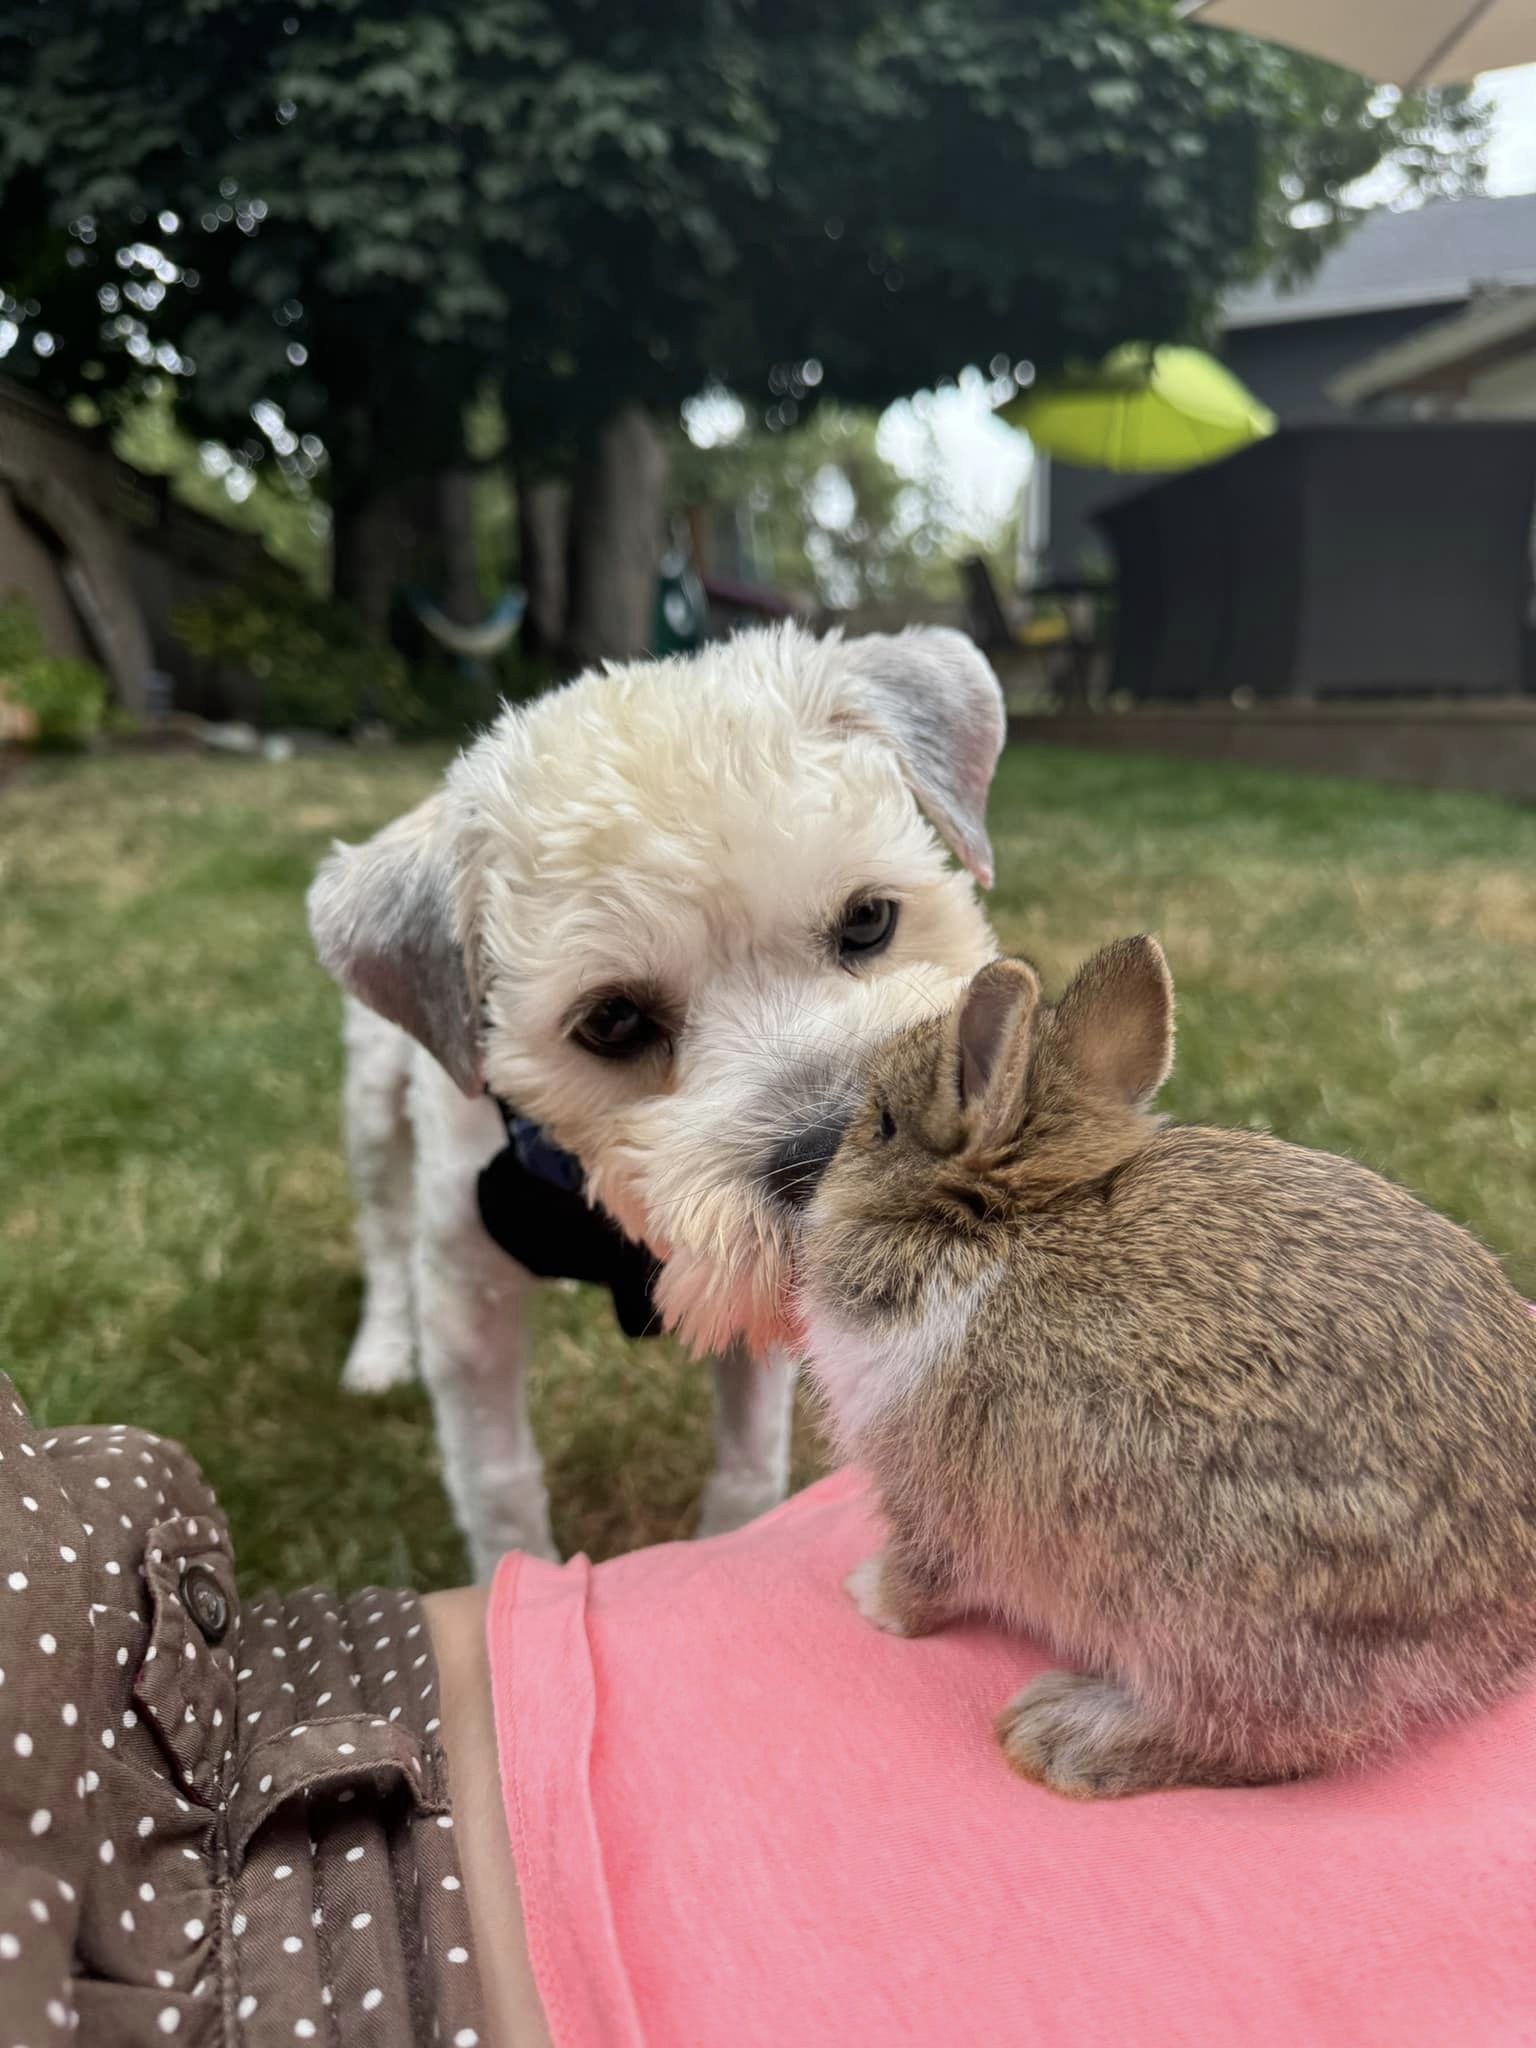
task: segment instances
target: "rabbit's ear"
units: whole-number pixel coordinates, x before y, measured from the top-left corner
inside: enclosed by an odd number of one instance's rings
[[[1152,1100],[1172,1069],[1174,1041],[1174,993],[1171,975],[1160,945],[1148,935],[1112,943],[1093,956],[1076,975],[1055,1011],[1055,1044],[1078,1078],[1098,1097],[1141,1108]]]
[[[1022,1098],[1029,1062],[1034,1021],[1039,1007],[1041,986],[1034,968],[1022,959],[1001,959],[981,969],[972,980],[956,1016],[957,1080],[961,1106],[972,1114],[973,1136],[1001,1135]]]

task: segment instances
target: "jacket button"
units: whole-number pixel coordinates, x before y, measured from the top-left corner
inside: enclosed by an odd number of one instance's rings
[[[213,1571],[204,1564],[194,1563],[184,1569],[180,1583],[180,1597],[209,1646],[220,1644],[227,1633],[231,1620],[230,1602]]]

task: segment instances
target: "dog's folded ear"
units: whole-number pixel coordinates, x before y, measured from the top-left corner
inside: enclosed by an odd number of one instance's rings
[[[986,799],[1005,736],[1004,699],[994,670],[975,644],[959,630],[914,627],[897,635],[869,635],[844,642],[847,682],[841,723],[885,738],[897,755],[915,797],[956,857],[984,888],[993,882],[992,852],[985,828]]]
[[[482,1092],[477,1003],[458,928],[459,875],[452,834],[440,795],[427,801],[356,848],[338,844],[322,865],[307,895],[310,928],[320,962],[347,992],[422,1043],[468,1097]]]

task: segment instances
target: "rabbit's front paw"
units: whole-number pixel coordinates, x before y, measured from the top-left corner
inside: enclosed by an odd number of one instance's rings
[[[1191,1774],[1178,1758],[1170,1741],[1133,1696],[1112,1681],[1057,1671],[1034,1680],[1002,1711],[995,1728],[1007,1763],[1020,1775],[1062,1795],[1079,1799],[1120,1797],[1188,1782]]]
[[[900,1637],[908,1637],[924,1633],[922,1619],[901,1596],[902,1589],[899,1576],[890,1571],[886,1554],[882,1552],[865,1560],[851,1571],[844,1580],[844,1587],[861,1615],[882,1631]]]

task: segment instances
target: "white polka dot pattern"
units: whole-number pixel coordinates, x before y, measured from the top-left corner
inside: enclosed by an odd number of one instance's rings
[[[119,1427],[37,1439],[3,1375],[0,1382],[0,2048],[111,2040],[125,2048],[260,2048],[293,2041],[478,2047],[485,2027],[437,1737],[436,1680],[415,1595],[375,1590],[345,1598],[320,1588],[239,1608],[224,1520],[193,1462],[175,1446]]]

